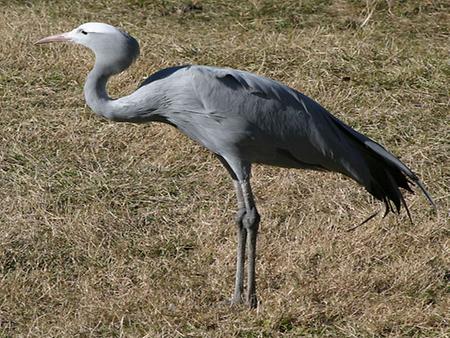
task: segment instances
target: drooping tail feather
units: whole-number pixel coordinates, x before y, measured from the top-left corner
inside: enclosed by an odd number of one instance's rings
[[[330,114],[333,121],[339,129],[343,131],[360,146],[361,152],[368,166],[372,179],[368,182],[364,182],[365,189],[376,198],[384,202],[386,208],[385,215],[391,211],[399,213],[402,204],[411,220],[411,217],[407,205],[399,188],[403,188],[409,192],[414,193],[409,184],[417,185],[422,191],[433,208],[436,208],[435,204],[419,178],[403,163],[383,147],[365,136],[354,130]],[[391,202],[395,205],[395,209],[392,207]]]

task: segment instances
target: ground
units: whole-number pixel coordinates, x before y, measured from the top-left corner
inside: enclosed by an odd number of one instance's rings
[[[0,337],[298,337],[443,337],[449,334],[449,214],[450,208],[449,119],[449,43],[450,8],[447,1],[258,0],[234,2],[224,0],[184,1],[107,0],[96,1],[0,1],[0,104]],[[352,231],[347,230],[383,206],[350,180],[335,174],[254,166],[253,185],[262,220],[258,248],[257,277],[260,305],[257,310],[225,305],[232,293],[236,243],[234,223],[235,199],[231,180],[216,158],[171,127],[159,124],[141,125],[114,123],[97,118],[84,103],[81,87],[94,59],[90,52],[74,45],[32,45],[39,38],[71,29],[87,21],[98,21],[120,26],[137,38],[141,45],[141,57],[130,70],[114,78],[108,90],[115,97],[130,93],[147,75],[166,66],[190,63],[225,66],[247,70],[279,80],[314,98],[348,124],[386,146],[420,176],[439,207],[434,213],[420,192],[406,197],[414,219],[411,225],[405,213],[376,218]]]

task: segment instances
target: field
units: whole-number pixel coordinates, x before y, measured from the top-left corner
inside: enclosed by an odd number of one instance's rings
[[[450,335],[449,253],[450,177],[449,51],[450,6],[446,0],[407,1],[375,0],[232,1],[222,0],[177,1],[173,0],[17,1],[0,0],[0,330],[1,337],[443,337]],[[144,78],[162,67],[189,63],[225,66],[247,70],[279,80],[317,100],[346,123],[386,146],[420,176],[439,206],[435,213],[420,192],[406,197],[414,220],[411,225],[405,212],[383,218],[379,215],[364,225],[348,231],[384,205],[374,200],[354,182],[336,174],[254,166],[252,183],[262,219],[258,245],[257,280],[260,303],[258,310],[226,305],[233,288],[235,256],[235,198],[231,179],[215,157],[170,126],[159,124],[136,125],[109,122],[96,117],[85,104],[82,92],[84,80],[95,59],[87,49],[67,44],[36,46],[32,43],[44,36],[70,30],[87,21],[106,22],[124,28],[141,43],[141,58],[126,72],[112,79],[108,90],[113,98],[131,93]]]

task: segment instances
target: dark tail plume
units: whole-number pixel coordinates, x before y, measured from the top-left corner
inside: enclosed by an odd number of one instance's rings
[[[419,187],[433,208],[436,208],[435,204],[419,178],[404,164],[380,145],[354,130],[336,118],[332,116],[333,121],[338,127],[342,131],[357,143],[368,166],[371,176],[371,180],[364,183],[365,188],[376,198],[384,202],[386,207],[385,216],[391,211],[399,213],[402,205],[403,205],[410,219],[411,219],[410,213],[402,194],[399,188],[402,188],[412,193],[411,184]]]

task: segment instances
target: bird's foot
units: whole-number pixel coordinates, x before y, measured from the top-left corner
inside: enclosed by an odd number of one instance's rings
[[[248,298],[250,299],[245,300],[241,298],[236,299],[233,297],[225,302],[225,304],[230,306],[233,307],[239,307],[244,305],[249,308],[252,309],[256,309],[258,306],[258,301],[256,295],[253,297]]]
[[[252,294],[247,296],[246,304],[247,304],[249,308],[254,309],[256,309],[258,306],[258,302],[256,294]]]
[[[246,305],[250,308],[255,310],[258,306],[258,302],[256,294],[251,294],[253,295],[247,295],[246,297],[233,295],[233,297],[228,301],[229,305],[233,307],[236,306]]]
[[[239,296],[238,297],[234,296],[230,299],[230,305],[233,306],[238,306],[244,304],[244,300],[243,297]]]

